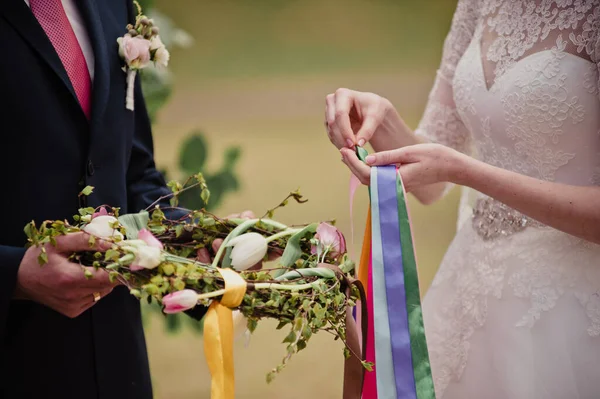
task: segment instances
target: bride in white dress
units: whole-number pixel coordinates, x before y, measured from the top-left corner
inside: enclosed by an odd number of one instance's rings
[[[600,0],[460,0],[445,44],[442,61],[423,119],[414,133],[405,125],[389,101],[374,94],[341,89],[327,97],[326,124],[330,139],[341,151],[343,160],[366,185],[369,179],[369,167],[358,160],[350,148],[369,142],[377,152],[366,161],[371,165],[398,163],[407,189],[425,204],[440,198],[452,183],[464,185],[462,211],[468,211],[424,300],[423,312],[437,398],[538,399],[600,398],[600,184],[600,111],[599,78],[600,56]]]

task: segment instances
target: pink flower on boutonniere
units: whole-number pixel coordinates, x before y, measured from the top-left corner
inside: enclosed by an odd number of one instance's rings
[[[132,37],[129,33],[119,38],[118,37],[117,42],[119,45],[119,54],[126,62],[129,68],[137,70],[142,69],[149,65],[150,61],[150,48],[151,44],[150,41],[141,36]]]
[[[135,25],[129,24],[126,26],[127,32],[124,36],[118,38],[119,54],[125,62],[124,71],[127,75],[126,108],[133,111],[134,109],[134,84],[137,71],[141,70],[146,67],[152,62],[158,67],[166,67],[169,61],[170,55],[163,43],[158,35],[159,31],[158,27],[154,26],[154,21],[142,14],[141,7],[137,1],[133,1],[138,10]]]

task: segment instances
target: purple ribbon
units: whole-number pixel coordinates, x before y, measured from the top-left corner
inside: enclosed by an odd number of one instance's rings
[[[400,244],[400,231],[398,213],[396,166],[377,167],[378,172],[377,179],[380,221],[381,243],[383,250],[383,259],[391,344],[397,399],[417,399],[413,367],[406,299],[402,252]]]

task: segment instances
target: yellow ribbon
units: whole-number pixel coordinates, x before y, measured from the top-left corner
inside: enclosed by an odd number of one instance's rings
[[[366,295],[369,295],[368,288],[369,287],[368,280],[368,272],[369,262],[371,255],[371,211],[369,207],[367,218],[364,236],[362,249],[358,272],[358,280],[363,284]]]
[[[211,399],[233,399],[235,395],[235,386],[233,352],[233,320],[231,308],[239,306],[243,299],[246,291],[246,282],[238,273],[231,269],[217,269],[225,281],[225,292],[220,301],[214,299],[206,314],[204,322],[204,343],[205,355],[212,378],[211,383]]]

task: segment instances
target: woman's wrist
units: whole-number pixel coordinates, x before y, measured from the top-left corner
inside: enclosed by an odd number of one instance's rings
[[[448,182],[464,186],[472,187],[473,183],[473,170],[480,170],[482,165],[478,165],[479,161],[469,156],[455,150],[452,150],[451,160],[449,162],[449,169]]]
[[[405,123],[391,102],[386,99],[384,116],[380,125],[371,138],[370,143],[375,151],[378,152],[395,149],[420,143],[419,141],[409,127]]]

